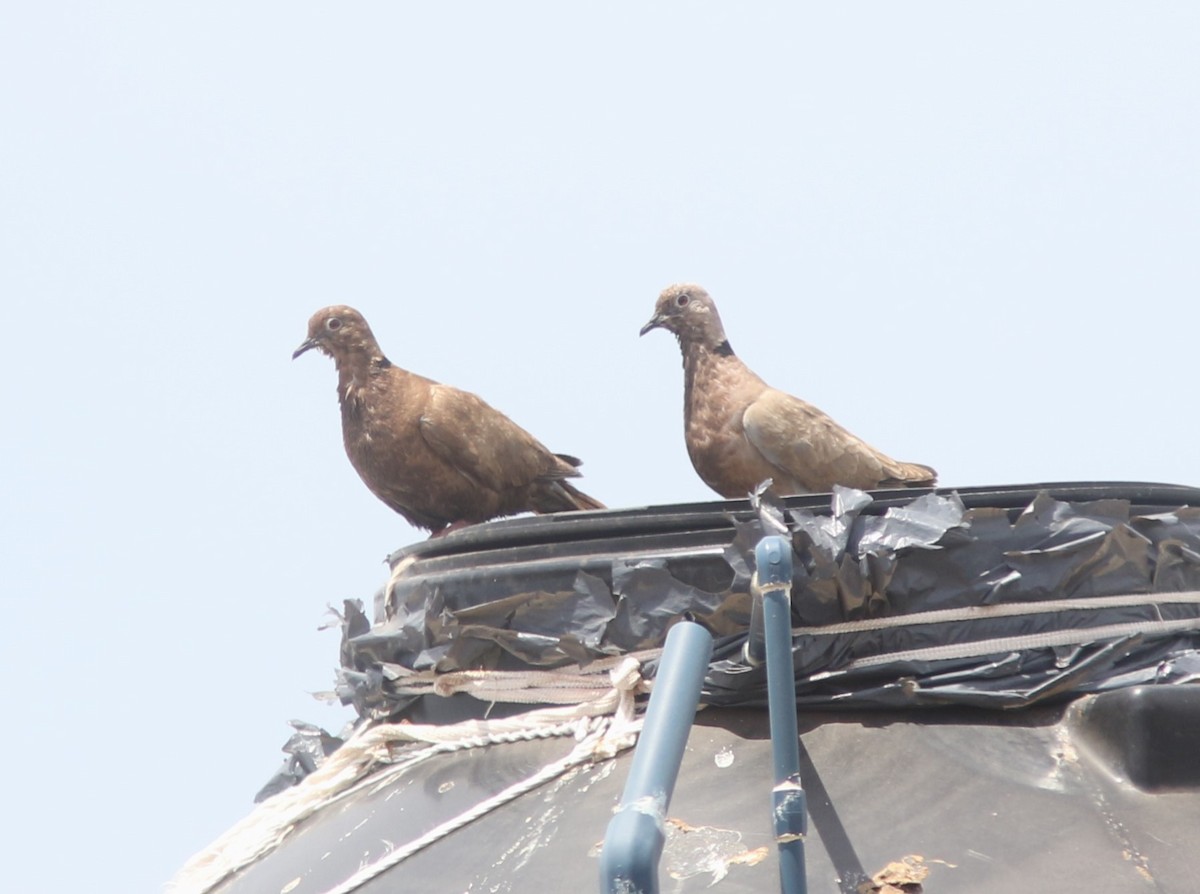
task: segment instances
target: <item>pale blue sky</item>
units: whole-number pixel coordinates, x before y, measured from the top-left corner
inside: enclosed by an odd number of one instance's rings
[[[734,348],[767,380],[811,400],[894,457],[936,465],[946,485],[1135,478],[1197,485],[1197,299],[1200,289],[1200,6],[1190,3],[645,4],[119,3],[12,3],[0,16],[0,291],[6,308],[3,389],[3,744],[9,829],[5,882],[13,891],[155,891],[185,859],[238,819],[277,764],[293,716],[337,730],[350,714],[310,699],[332,682],[337,635],[317,632],[326,604],[374,593],[388,552],[421,536],[365,491],[342,454],[332,364],[315,354],[290,362],[311,312],[331,302],[358,306],[395,363],[478,392],[556,450],[585,458],[583,488],[614,507],[710,498],[683,453],[679,352],[666,334],[636,335],[665,284],[700,281],[718,301]]]

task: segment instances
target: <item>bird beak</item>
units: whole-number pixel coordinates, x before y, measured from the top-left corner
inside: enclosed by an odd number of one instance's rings
[[[641,328],[639,335],[642,336],[653,329],[663,326],[665,319],[662,315],[656,314]]]
[[[305,352],[318,346],[318,342],[316,338],[312,338],[310,337],[300,344],[297,349],[293,352],[292,357],[293,360],[297,358]]]

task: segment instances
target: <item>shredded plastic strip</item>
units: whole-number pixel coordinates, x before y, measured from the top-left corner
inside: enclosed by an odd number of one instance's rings
[[[528,704],[570,704],[592,700],[612,687],[609,675],[631,658],[640,666],[661,655],[661,647],[595,661],[580,669],[500,671],[496,670],[466,670],[441,673],[434,671],[413,671],[395,666],[396,677],[389,681],[390,692],[405,695],[435,694],[444,697],[465,692],[480,701]]]

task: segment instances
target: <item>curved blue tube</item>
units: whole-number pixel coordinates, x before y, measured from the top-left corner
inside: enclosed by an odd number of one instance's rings
[[[608,825],[600,860],[602,894],[658,894],[658,866],[665,840],[665,819],[711,655],[712,639],[706,628],[692,622],[680,622],[669,630],[645,718],[618,810]]]

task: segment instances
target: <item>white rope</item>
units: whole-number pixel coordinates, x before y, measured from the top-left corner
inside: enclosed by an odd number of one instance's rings
[[[610,757],[633,743],[619,745],[613,750],[613,744],[603,747],[610,738],[606,733],[619,725],[605,718],[592,722],[590,731],[565,757],[544,767],[537,772],[432,829],[428,832],[361,869],[336,887],[327,890],[324,894],[349,894],[428,846],[442,839],[492,811],[578,766]],[[625,733],[636,732],[632,726]]]
[[[604,662],[606,686],[602,692],[592,687],[581,690],[592,698],[588,701],[531,711],[512,717],[495,720],[472,720],[445,726],[406,723],[363,726],[298,785],[270,798],[188,862],[166,886],[174,894],[203,894],[233,873],[276,848],[302,820],[359,789],[389,779],[438,754],[517,741],[578,734],[581,723],[599,715],[614,714],[612,726],[592,744],[593,753],[614,754],[631,744],[636,734],[635,707],[637,694],[649,688],[640,675],[640,663],[631,656]],[[394,748],[423,742],[429,746],[396,756]],[[392,764],[384,773],[367,776],[379,764]],[[538,671],[520,672],[530,687]],[[570,768],[566,765],[545,778],[552,778]],[[579,691],[558,690],[574,698]]]
[[[580,740],[568,755],[437,826],[405,845],[396,848],[380,859],[362,868],[350,877],[324,894],[349,894],[423,849],[494,810],[578,766],[611,757],[634,744],[643,722],[635,717],[635,694],[641,682],[636,673],[636,662],[623,661],[609,673],[613,690],[619,697],[613,716],[586,721],[580,720]]]

